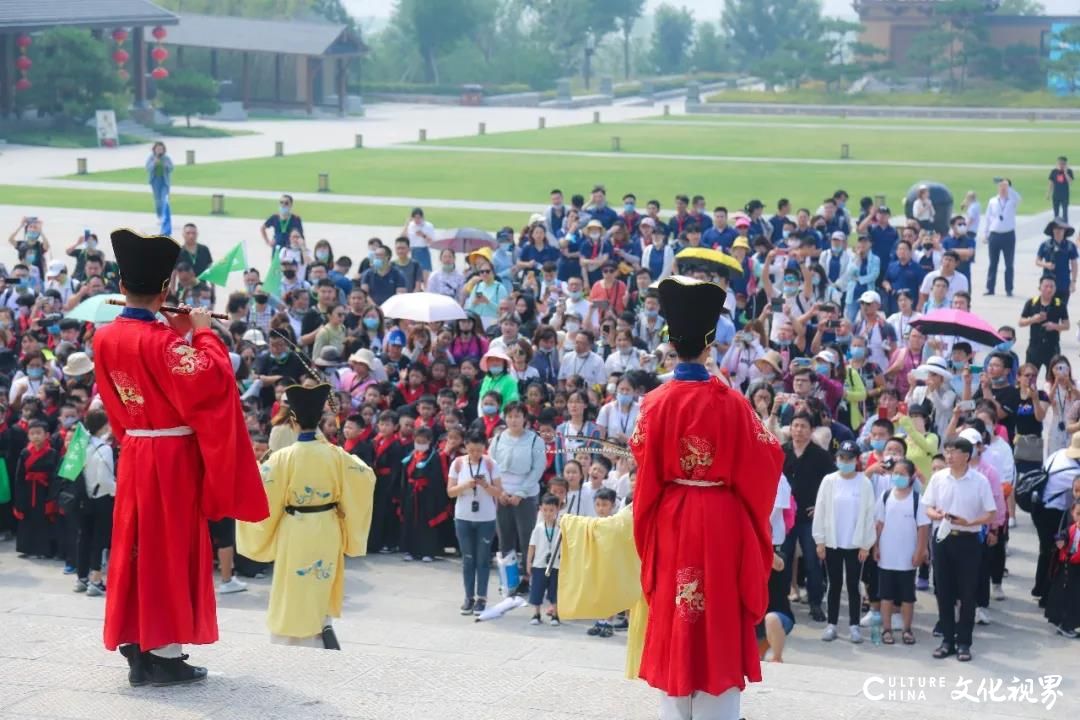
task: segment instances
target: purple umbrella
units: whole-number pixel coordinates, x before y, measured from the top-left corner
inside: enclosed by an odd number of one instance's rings
[[[983,345],[994,346],[1004,341],[990,324],[981,318],[967,311],[946,308],[933,311],[911,323],[912,327],[919,329],[924,335],[937,335],[956,336]]]
[[[494,237],[488,232],[473,228],[460,228],[451,235],[444,236],[432,242],[431,247],[438,250],[447,249],[466,254],[482,248],[495,248],[497,243]]]

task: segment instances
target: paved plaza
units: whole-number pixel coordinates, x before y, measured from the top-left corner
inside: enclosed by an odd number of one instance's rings
[[[0,718],[172,719],[203,718],[349,718],[408,720],[646,720],[656,717],[656,693],[642,683],[622,679],[625,638],[599,639],[585,636],[586,622],[570,622],[559,628],[527,626],[527,609],[486,624],[460,617],[460,566],[454,558],[427,565],[403,563],[396,555],[349,560],[344,616],[337,627],[344,651],[337,653],[270,645],[264,625],[270,580],[250,580],[249,591],[220,599],[221,643],[191,649],[193,661],[211,668],[206,684],[172,690],[128,687],[123,659],[101,647],[102,599],[72,593],[73,577],[62,575],[60,562],[17,560],[12,542],[0,545]],[[797,623],[782,665],[765,665],[765,681],[744,694],[744,714],[749,720],[850,718],[986,719],[1058,717],[1080,710],[1080,642],[1054,636],[1028,596],[1034,567],[1035,536],[1025,515],[1012,540],[1005,601],[992,603],[993,624],[976,629],[973,664],[932,660],[934,604],[931,594],[919,593],[915,647],[820,642],[820,624],[809,622],[805,605],[796,606]],[[176,157],[188,146],[208,160],[265,156],[276,138],[297,152],[350,146],[357,131],[372,145],[414,140],[419,127],[429,127],[432,139],[474,133],[477,121],[488,121],[489,131],[533,128],[540,113],[552,124],[588,122],[592,112],[376,105],[361,119],[250,123],[261,135],[219,140],[172,140]],[[145,148],[93,151],[7,148],[0,150],[0,183],[35,182],[72,171],[75,157],[89,153],[94,170],[142,165]],[[1022,216],[1018,229],[1016,297],[980,297],[986,264],[985,246],[979,247],[973,292],[977,312],[994,324],[1016,324],[1023,301],[1035,293],[1034,255],[1049,213]],[[153,230],[153,214],[0,206],[0,231],[8,233],[24,214],[40,215],[57,254],[89,226],[102,233],[119,226]],[[249,264],[265,269],[270,251],[258,239],[254,219],[197,218],[202,240],[218,258],[239,240],[246,240]],[[402,227],[368,227],[305,222],[309,238],[328,238],[339,252],[359,256],[369,236],[391,237]],[[659,109],[616,106],[601,111],[622,119],[655,115]],[[1043,694],[1039,677],[1061,675],[1060,693]],[[1080,348],[1072,331],[1063,336],[1063,351],[1073,359]],[[1034,213],[1043,206],[1042,198],[1027,198],[1021,211]],[[15,251],[4,243],[0,260],[11,267]],[[1031,703],[1016,689],[1031,680]],[[1022,356],[1029,332],[1019,331],[1018,349]]]

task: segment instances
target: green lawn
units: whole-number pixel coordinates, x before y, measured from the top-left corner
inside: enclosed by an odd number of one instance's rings
[[[76,190],[0,185],[0,204],[28,207],[52,207],[131,212],[152,212],[153,204],[149,191],[145,193]],[[307,222],[319,222],[364,225],[404,226],[412,207],[307,203],[297,206],[297,210]],[[519,226],[525,219],[518,213],[447,209],[433,209],[427,214],[442,228],[474,226],[496,228],[504,225]],[[275,203],[254,199],[226,198],[226,216],[263,220],[276,210]],[[210,216],[210,198],[178,194],[174,193],[169,200],[174,217]]]
[[[257,134],[255,132],[246,130],[233,130],[222,128],[196,125],[190,127],[180,124],[174,125],[156,125],[150,127],[156,135],[189,138],[218,138]]]
[[[986,87],[955,93],[950,92],[900,93],[830,93],[815,89],[803,89],[781,92],[772,92],[737,90],[726,90],[714,93],[705,98],[706,102],[721,103],[811,104],[828,105],[958,107],[979,107],[1029,109],[1048,108],[1080,108],[1080,98],[1056,95],[1045,91],[1026,92],[1000,87]]]
[[[706,123],[720,125],[753,123],[757,125],[777,124],[826,125],[839,127],[872,125],[893,127],[901,125],[915,129],[931,127],[952,127],[975,130],[983,134],[1017,129],[1035,132],[1043,130],[1068,131],[1073,132],[1077,131],[1077,122],[1064,121],[1024,120],[983,120],[912,117],[905,118],[893,117],[833,117],[821,115],[766,114],[747,113],[743,114],[724,114],[702,113],[649,117],[633,122],[685,124],[696,125]]]
[[[99,146],[95,128],[79,126],[70,128],[32,128],[18,129],[0,133],[0,137],[12,144],[55,147],[60,148],[82,148]],[[125,134],[121,134],[119,140],[121,145],[141,144],[149,141],[139,137]]]
[[[673,123],[661,126],[645,124],[616,123],[575,126],[439,140],[437,144],[458,146],[607,152],[612,150],[612,137],[620,137],[622,152],[709,156],[730,156],[763,158],[840,159],[841,144],[848,144],[851,158],[865,161],[904,162],[1029,164],[1045,162],[1048,170],[1058,155],[1070,148],[1070,138],[1060,133],[1012,133],[1000,137],[983,133],[945,132],[936,133],[922,129],[892,130],[849,128],[833,126],[767,128],[738,125],[720,129],[704,126]]]

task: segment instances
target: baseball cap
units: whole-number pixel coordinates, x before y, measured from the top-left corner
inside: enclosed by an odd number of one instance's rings
[[[396,328],[387,334],[387,345],[393,345],[406,346],[406,337],[404,332],[400,328]]]
[[[891,216],[891,211],[889,207],[885,205],[882,205],[878,207],[878,212],[882,214],[890,214]]]
[[[736,228],[745,227],[750,227],[750,220],[745,217],[740,217],[735,220],[734,224]]]
[[[870,290],[866,290],[859,298],[859,303],[874,303],[881,304],[881,297],[876,291]]]
[[[841,443],[836,453],[837,457],[849,457],[854,458],[858,457],[860,453],[858,445],[853,441],[848,440]]]
[[[969,442],[974,446],[983,442],[982,436],[975,428],[967,428],[959,433],[959,437]]]
[[[847,240],[847,234],[842,231],[838,230],[832,233],[830,237],[832,239]]]
[[[63,274],[67,271],[66,264],[62,261],[56,260],[49,263],[46,275],[47,278],[54,278]]]

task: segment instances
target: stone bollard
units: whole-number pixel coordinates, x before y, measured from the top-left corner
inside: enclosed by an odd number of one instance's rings
[[[274,157],[284,157],[284,145],[283,141],[275,141]]]
[[[427,133],[426,129],[419,129],[418,138],[420,142],[427,142]]]
[[[478,125],[478,135],[482,136],[486,134],[486,123],[482,122],[481,121]]]
[[[593,123],[595,124],[599,124],[600,122],[600,112],[598,111],[594,111],[593,116]]]
[[[318,173],[318,192],[326,193],[330,191],[329,182],[329,173]]]
[[[77,175],[88,175],[87,163],[87,159],[82,157],[77,158]]]
[[[225,197],[223,194],[213,194],[211,200],[211,215],[225,215],[225,210],[224,203]]]
[[[538,120],[538,129],[542,129],[541,130],[546,128],[546,119],[544,116],[540,116]]]
[[[612,152],[621,152],[621,138],[618,136],[613,136],[611,139]]]
[[[666,116],[670,116],[670,105],[665,104],[663,107],[663,115]]]
[[[363,148],[363,134],[356,134],[355,137],[354,147],[357,149]]]
[[[850,148],[848,143],[842,143],[840,151],[840,155],[841,159],[850,159]]]
[[[190,149],[186,151],[186,165],[196,165],[196,154],[194,150]]]

